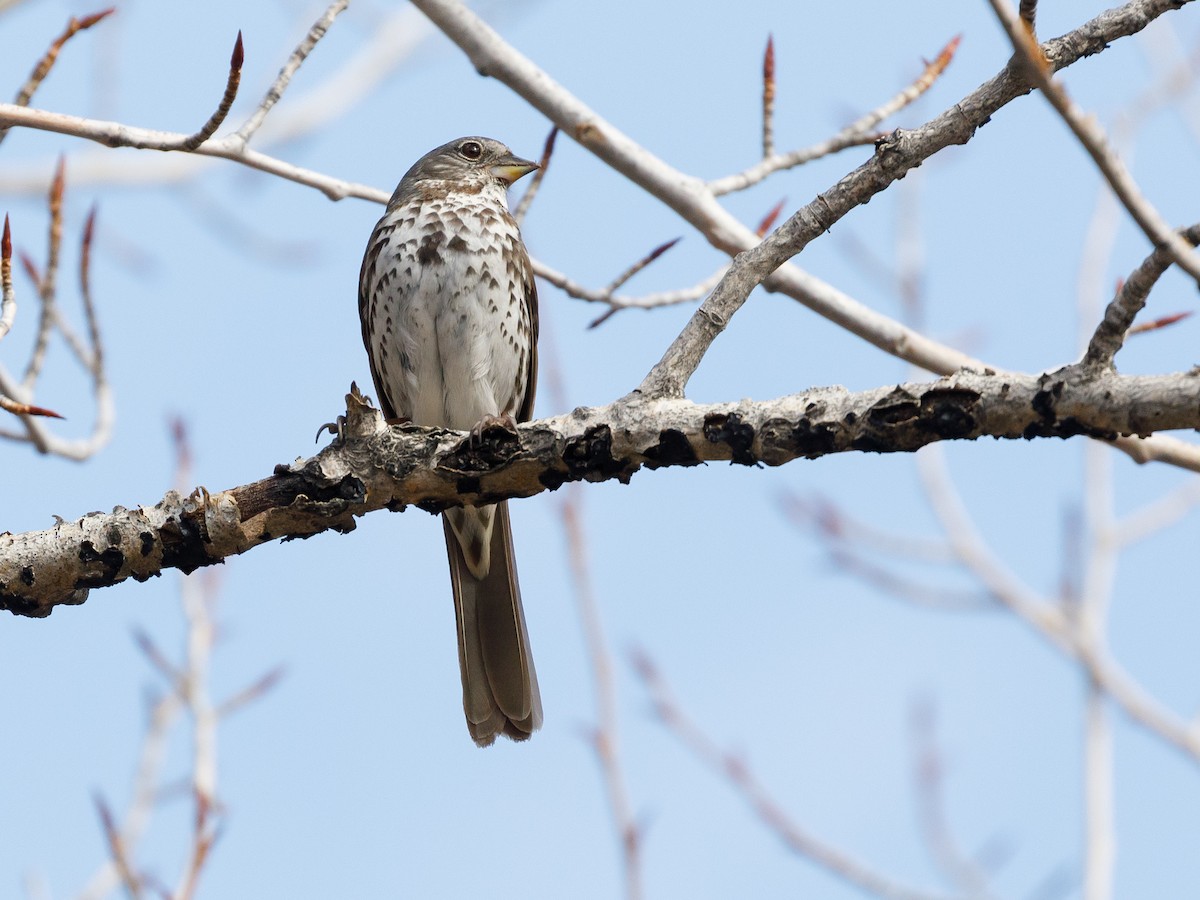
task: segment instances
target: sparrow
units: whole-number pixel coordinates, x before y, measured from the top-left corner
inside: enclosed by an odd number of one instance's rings
[[[456,139],[427,153],[404,174],[368,241],[360,273],[359,308],[363,339],[380,408],[390,421],[470,431],[477,440],[484,427],[497,421],[524,422],[531,418],[536,387],[538,319],[536,290],[531,262],[507,203],[507,188],[539,166],[516,156],[500,141],[475,136]],[[464,710],[470,735],[478,746],[491,745],[499,733],[515,740],[527,740],[543,721],[541,700],[522,607],[507,502],[446,510],[442,515],[455,607]]]

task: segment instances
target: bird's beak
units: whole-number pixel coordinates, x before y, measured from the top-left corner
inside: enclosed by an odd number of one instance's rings
[[[525,175],[539,168],[538,164],[513,156],[508,156],[490,167],[491,174],[510,185]]]

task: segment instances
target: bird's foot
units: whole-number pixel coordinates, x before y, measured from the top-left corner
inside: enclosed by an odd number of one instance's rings
[[[502,415],[486,415],[474,426],[469,430],[467,439],[469,446],[473,449],[478,449],[482,446],[485,432],[496,429],[500,429],[511,434],[516,434],[516,422],[513,416],[509,414]]]

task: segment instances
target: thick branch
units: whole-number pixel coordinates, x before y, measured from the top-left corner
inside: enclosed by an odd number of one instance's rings
[[[413,504],[432,513],[452,506],[531,496],[570,481],[629,480],[638,470],[718,461],[770,466],[847,451],[909,452],[939,440],[1089,436],[1104,439],[1200,426],[1200,372],[1163,376],[1122,376],[1072,367],[1041,376],[964,372],[931,383],[909,384],[852,394],[839,387],[817,389],[771,401],[700,405],[684,400],[628,400],[522,425],[517,433],[500,428],[487,429],[478,442],[464,443],[461,433],[407,426],[385,427],[381,415],[353,392],[348,399],[348,415],[340,424],[340,439],[314,457],[285,466],[261,481],[213,494],[200,487],[189,498],[172,491],[155,506],[98,513],[39,532],[0,536],[0,607],[22,615],[44,616],[57,604],[84,602],[88,588],[112,585],[128,579],[145,580],[169,567],[189,572],[278,538],[306,537],[326,530],[351,531],[356,517],[381,508],[399,510]]]

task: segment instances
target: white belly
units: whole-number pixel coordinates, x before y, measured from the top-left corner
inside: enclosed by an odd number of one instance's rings
[[[397,209],[387,216],[396,225],[377,261],[371,288],[376,332],[387,338],[377,345],[375,363],[388,398],[397,414],[418,424],[468,430],[488,415],[516,414],[524,396],[531,351],[531,335],[519,269],[508,263],[505,250],[520,239],[510,218],[480,195],[458,196],[442,201],[430,201],[417,208]],[[470,201],[484,205],[472,210]]]

